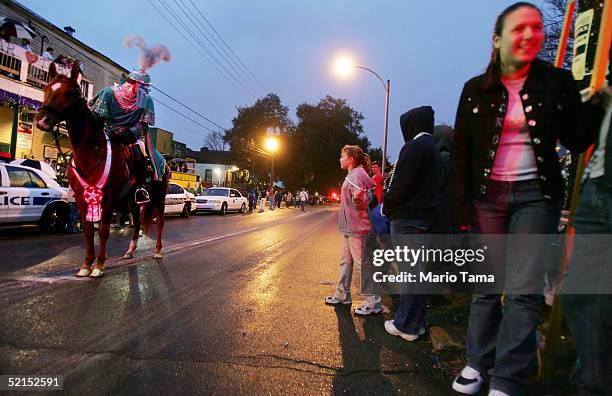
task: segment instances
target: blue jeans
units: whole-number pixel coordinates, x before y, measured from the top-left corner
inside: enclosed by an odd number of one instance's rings
[[[425,327],[426,307],[426,296],[421,294],[408,293],[408,290],[403,289],[400,296],[400,304],[394,315],[394,324],[397,329],[405,333],[412,334],[418,334],[420,329]],[[409,247],[419,247],[424,243],[426,234],[431,227],[431,223],[425,220],[407,219],[396,219],[391,221],[390,226],[391,237],[393,241],[394,245],[406,244],[408,238]],[[420,266],[418,262],[415,267],[418,270]],[[405,237],[410,234],[410,238]]]
[[[577,353],[583,365],[584,382],[581,387],[583,394],[594,395],[612,394],[612,294],[561,294],[562,306],[567,317],[568,325],[575,340]],[[580,199],[575,218],[575,234],[612,234],[612,194],[600,190],[600,180],[587,179],[580,194]],[[589,239],[576,239],[565,285],[572,290],[573,273],[580,280],[582,271],[591,272],[596,271],[602,281],[609,282],[612,270],[610,262],[611,250],[610,246],[589,246]],[[594,263],[594,248],[598,250],[596,255],[602,258],[604,262]]]
[[[487,370],[491,378],[491,389],[499,390],[512,395],[523,394],[526,378],[529,373],[529,366],[537,350],[536,333],[543,296],[539,294],[522,295],[518,294],[506,294],[503,306],[500,294],[485,294],[473,293],[467,337],[468,365],[482,373],[486,378]],[[536,180],[509,182],[491,180],[483,200],[474,202],[475,214],[473,232],[481,234],[551,234],[556,233],[560,215],[560,203],[546,201]],[[528,278],[531,270],[539,266],[542,249],[526,248],[512,249],[507,256],[505,246],[497,246],[489,249],[492,262],[506,267],[506,284],[516,278]]]

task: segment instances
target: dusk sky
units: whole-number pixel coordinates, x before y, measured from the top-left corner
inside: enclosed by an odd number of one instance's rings
[[[151,3],[163,10],[160,0],[103,1],[21,0],[22,4],[60,27],[70,25],[76,29],[75,37],[129,69],[135,68],[138,51],[123,47],[123,39],[129,35],[141,35],[149,45],[158,43],[167,45],[173,57],[172,62],[159,65],[150,71],[154,85],[228,129],[238,106],[249,106],[269,92],[277,93],[295,121],[295,107],[304,102],[313,104],[326,95],[347,99],[349,104],[365,116],[364,130],[374,146],[382,146],[384,106],[384,90],[379,81],[368,72],[357,70],[350,79],[341,79],[333,74],[332,63],[339,53],[351,54],[359,65],[367,66],[391,82],[388,155],[393,162],[403,144],[399,127],[399,117],[405,110],[422,105],[432,105],[436,112],[436,122],[453,124],[458,98],[464,82],[484,69],[490,56],[492,27],[497,14],[515,1],[489,0],[393,0],[325,0],[294,1],[280,0],[250,1],[227,0],[212,2],[194,1],[199,9],[265,88],[248,81],[250,93],[225,78],[160,16]],[[156,106],[157,126],[172,131],[175,139],[197,150],[208,131],[161,106]],[[162,0],[189,23],[177,4],[193,9],[191,0]],[[212,128],[217,128],[174,103],[176,109]],[[542,6],[544,1],[534,1],[535,5]],[[202,18],[194,11],[192,18]]]

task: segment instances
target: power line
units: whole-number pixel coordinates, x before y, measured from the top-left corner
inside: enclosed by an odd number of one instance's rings
[[[161,93],[165,96],[184,107],[189,110],[193,113],[204,119],[222,130],[226,129],[225,128],[211,120],[197,111],[191,108],[185,104],[166,93],[162,91],[156,87],[152,85],[150,86],[160,93]]]
[[[232,84],[235,84],[228,75],[218,68],[219,67],[203,53],[202,50],[195,45],[190,38],[189,38],[170,20],[166,16],[163,12],[159,10],[157,6],[150,0],[148,1],[155,10],[180,34],[202,57],[208,61],[210,65],[214,67],[226,80]]]
[[[151,96],[152,99],[156,102],[160,104],[178,114],[198,125],[211,132],[216,132],[216,131],[202,124],[188,116],[182,113],[168,105],[158,99]]]
[[[200,10],[197,6],[193,1],[194,0],[189,0],[193,7],[201,17],[210,27],[223,43],[225,46],[238,61],[246,71],[264,90],[264,91],[268,92],[267,88],[263,85],[251,71],[248,67],[241,59],[232,49],[223,38]]]
[[[194,40],[209,56],[228,76],[246,92],[252,95],[253,93],[248,90],[241,81],[236,78],[233,73],[226,68],[207,47],[187,25],[181,17],[177,15],[171,7],[163,0],[158,0],[159,2],[170,14],[187,32]],[[219,71],[218,67],[216,71]]]
[[[180,8],[183,13],[206,40],[215,51],[236,74],[238,76],[248,83],[251,79],[240,69],[235,66],[235,61],[228,59],[226,55],[219,50],[218,45],[212,42],[210,38],[214,38],[205,26],[201,22],[198,24],[186,10],[190,11],[185,3],[181,0],[173,0],[176,5]]]

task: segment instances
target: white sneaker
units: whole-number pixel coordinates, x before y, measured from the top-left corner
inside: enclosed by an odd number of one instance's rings
[[[494,389],[490,389],[488,395],[489,396],[510,396],[510,395],[502,391]]]
[[[376,305],[372,306],[366,305],[362,305],[354,309],[355,314],[362,315],[366,315],[377,314],[381,312],[382,312],[382,304],[378,303]]]
[[[329,296],[325,298],[325,303],[331,305],[343,304],[347,305],[352,304],[352,299],[349,294],[349,296],[345,300],[341,300],[339,299],[335,296]]]
[[[479,392],[482,386],[485,381],[480,372],[466,365],[455,379],[452,385],[452,389],[460,393],[467,394],[475,394]]]
[[[409,341],[413,341],[418,340],[419,336],[424,335],[426,331],[425,328],[420,327],[418,334],[413,334],[405,333],[396,328],[393,320],[387,320],[384,324],[385,330],[390,334],[395,336],[399,336],[405,340]]]

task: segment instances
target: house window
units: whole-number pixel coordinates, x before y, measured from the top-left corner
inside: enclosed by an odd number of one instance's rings
[[[212,169],[206,169],[205,172],[205,181],[208,182],[212,182]]]

